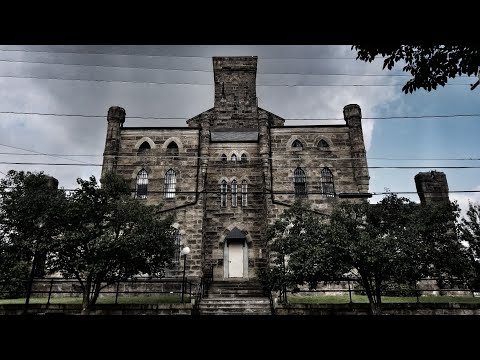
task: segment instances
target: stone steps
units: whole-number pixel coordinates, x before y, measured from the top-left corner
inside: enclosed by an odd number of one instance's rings
[[[271,315],[270,300],[264,296],[261,286],[257,281],[233,280],[215,281],[211,284],[208,297],[202,299],[199,305],[199,311],[200,315]]]

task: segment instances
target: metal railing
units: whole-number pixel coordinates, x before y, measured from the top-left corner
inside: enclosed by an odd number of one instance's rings
[[[395,289],[388,289],[381,292],[381,297],[415,297],[418,304],[422,296],[428,296],[428,295],[441,297],[446,296],[480,297],[480,289],[460,288],[445,288],[438,286],[435,279],[429,278],[419,279],[419,283],[412,288],[399,287]],[[353,296],[354,294],[366,295],[365,290],[360,286],[357,278],[341,278],[343,279],[329,280],[329,285],[319,284],[316,289],[287,288],[286,286],[282,286],[278,293],[278,303],[288,303],[288,299],[287,294],[300,294],[305,293],[314,296],[318,294],[328,295],[329,293],[342,294],[348,294],[349,303],[354,303]],[[344,287],[332,288],[322,288],[322,286],[340,285],[342,282]],[[435,282],[428,286],[424,283],[422,287],[422,281]]]
[[[115,297],[114,304],[118,304],[119,297],[129,297],[147,295],[147,296],[158,295],[173,295],[177,294],[183,298],[188,296],[188,303],[196,295],[192,290],[194,287],[194,283],[188,279],[168,278],[157,279],[143,278],[136,278],[131,280],[119,282],[103,287],[100,291],[99,298],[106,296]],[[29,293],[34,297],[47,298],[47,307],[49,306],[53,297],[60,295],[67,295],[67,297],[82,297],[83,293],[79,281],[75,279],[51,278],[37,279],[34,280],[34,289]],[[18,298],[27,298],[27,292],[0,291],[0,295],[10,295],[9,298],[18,294]],[[26,289],[26,284],[27,280],[24,280],[25,286],[22,287]],[[2,284],[0,281],[0,289]]]
[[[196,292],[195,301],[193,310],[193,314],[198,315],[199,313],[199,308],[200,302],[203,297],[208,297],[208,293],[209,289],[210,286],[213,281],[213,265],[210,265],[205,268]]]

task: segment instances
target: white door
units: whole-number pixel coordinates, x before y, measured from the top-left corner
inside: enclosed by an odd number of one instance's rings
[[[229,261],[229,277],[243,277],[243,244],[235,242],[229,244],[229,255],[228,253]]]

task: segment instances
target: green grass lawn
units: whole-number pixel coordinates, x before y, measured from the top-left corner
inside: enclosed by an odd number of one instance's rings
[[[182,303],[180,295],[175,294],[173,295],[144,296],[118,297],[117,304],[178,304]],[[51,304],[82,304],[82,298],[78,297],[53,297],[49,300]],[[25,304],[25,298],[20,298],[18,299],[0,299],[0,304]],[[107,297],[102,297],[97,300],[97,304],[115,304],[115,296],[105,296]],[[47,297],[35,297],[30,299],[30,304],[46,304],[48,299]],[[184,303],[190,303],[190,299],[189,296],[184,296]]]
[[[335,303],[339,304],[344,303],[349,303],[349,296],[340,295],[336,296],[307,296],[287,294],[287,299],[290,304],[326,304]],[[419,296],[419,302],[424,303],[480,303],[480,297],[456,296]],[[382,303],[408,303],[417,302],[417,297],[382,297]],[[368,303],[368,299],[367,296],[357,295],[352,295],[352,299],[353,303]]]

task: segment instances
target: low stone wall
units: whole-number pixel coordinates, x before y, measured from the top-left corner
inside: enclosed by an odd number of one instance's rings
[[[450,304],[426,303],[402,303],[400,304],[382,304],[382,313],[385,315],[480,315],[480,304],[448,303]],[[275,315],[369,315],[370,304],[278,304],[275,309]]]
[[[89,315],[192,315],[193,305],[189,304],[143,304],[135,305],[131,304],[127,305],[96,305]],[[51,304],[47,306],[46,304],[31,304],[28,308],[28,314],[39,315],[81,315],[82,305],[64,304]],[[0,305],[0,315],[22,315],[24,310],[24,305],[15,304]]]

